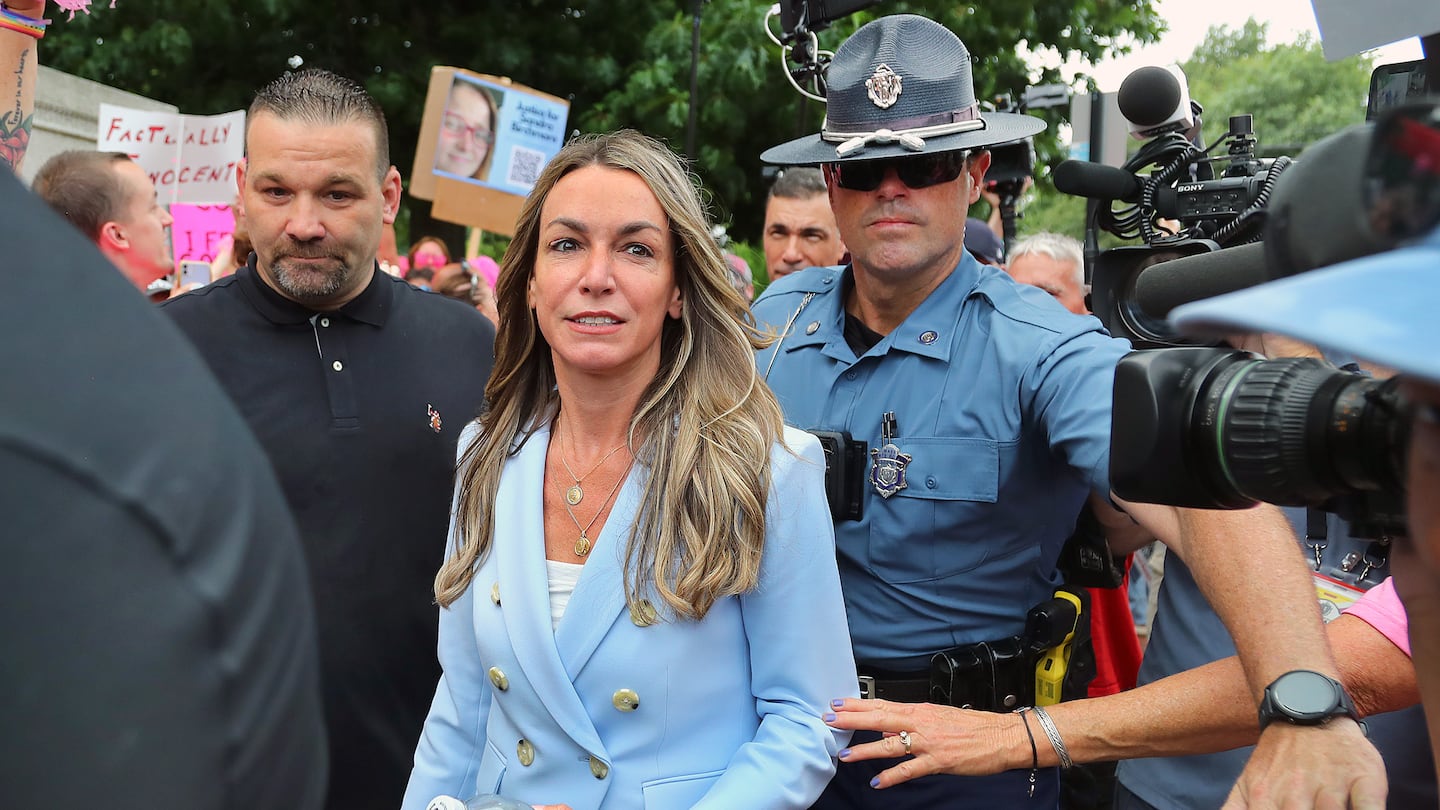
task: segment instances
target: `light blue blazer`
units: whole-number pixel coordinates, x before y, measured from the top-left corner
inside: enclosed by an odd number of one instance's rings
[[[439,614],[439,658],[444,669],[416,753],[403,808],[421,810],[434,796],[497,793],[529,803],[566,803],[576,810],[654,808],[806,808],[818,797],[834,771],[834,757],[850,734],[830,729],[820,719],[832,698],[856,695],[857,683],[834,553],[833,527],[823,490],[823,451],[811,435],[787,428],[783,441],[796,455],[777,444],[772,450],[766,541],[759,587],[745,595],[717,601],[702,622],[675,619],[652,594],[660,618],[652,622],[628,609],[623,593],[623,556],[647,471],[638,462],[623,485],[557,629],[552,632],[543,538],[542,491],[549,430],[539,430],[505,466],[498,493],[494,545],[462,597]],[[459,443],[463,451],[478,430],[472,424]]]

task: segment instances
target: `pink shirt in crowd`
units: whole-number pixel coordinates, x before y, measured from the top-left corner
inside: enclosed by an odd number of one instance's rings
[[[1388,577],[1348,608],[1344,612],[1359,618],[1373,627],[1409,656],[1411,652],[1408,634],[1408,619],[1402,604],[1394,589],[1393,580]]]

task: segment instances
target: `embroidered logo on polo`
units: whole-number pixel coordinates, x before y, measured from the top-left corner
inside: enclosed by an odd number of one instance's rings
[[[865,83],[870,100],[881,109],[887,109],[896,103],[902,91],[902,79],[886,64],[882,63],[876,69],[872,75]]]
[[[438,433],[442,432],[442,422],[440,413],[432,405],[427,403],[427,410],[429,421],[429,425],[433,432]]]

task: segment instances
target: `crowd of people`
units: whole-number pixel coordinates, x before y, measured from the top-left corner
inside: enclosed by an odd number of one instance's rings
[[[0,317],[9,396],[0,407],[0,458],[14,561],[0,577],[8,605],[0,805],[105,803],[107,807],[426,808],[435,797],[499,794],[545,808],[1220,807],[1396,807],[1436,806],[1435,762],[1419,700],[1436,694],[1432,639],[1437,604],[1430,566],[1437,522],[1422,498],[1440,479],[1434,366],[1392,364],[1419,379],[1411,465],[1412,536],[1379,550],[1333,514],[1303,509],[1199,510],[1125,501],[1110,491],[1111,385],[1128,346],[1089,316],[1081,246],[1071,237],[1037,232],[1007,246],[995,223],[967,216],[986,191],[989,149],[1042,131],[1038,117],[981,111],[970,71],[978,62],[955,33],[920,15],[891,15],[862,26],[833,54],[823,130],[770,148],[761,159],[781,167],[764,206],[765,291],[752,303],[749,270],[715,239],[694,175],[664,143],[630,130],[571,138],[527,196],[503,259],[457,258],[443,240],[416,235],[401,270],[392,230],[402,197],[384,113],[359,83],[320,69],[285,74],[258,91],[247,113],[231,271],[151,307],[142,296],[173,264],[153,183],[128,156],[68,151],[42,166],[30,191],[0,170],[12,260],[55,270],[11,274]],[[495,99],[463,82],[452,89],[438,169],[478,177],[491,159],[477,123],[495,119]],[[1143,664],[1124,579],[1133,552],[1158,541],[1169,553]],[[33,109],[36,33],[22,23],[0,29],[0,61],[18,75],[17,110]],[[1271,356],[1320,355],[1315,347],[1237,328],[1232,344]],[[1390,357],[1354,340],[1322,358],[1364,374]],[[44,0],[7,0],[2,14],[38,22]],[[1327,625],[1315,605],[1319,580],[1343,595]],[[1073,557],[1104,559],[1106,582],[1083,576]]]

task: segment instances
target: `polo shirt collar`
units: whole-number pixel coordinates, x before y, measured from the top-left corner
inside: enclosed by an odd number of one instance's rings
[[[317,312],[282,296],[262,280],[255,265],[257,258],[252,252],[250,263],[238,270],[236,276],[247,298],[260,314],[275,324],[298,324],[308,322]],[[358,296],[345,304],[335,313],[372,326],[383,327],[390,311],[394,294],[393,282],[377,265],[367,286]]]

